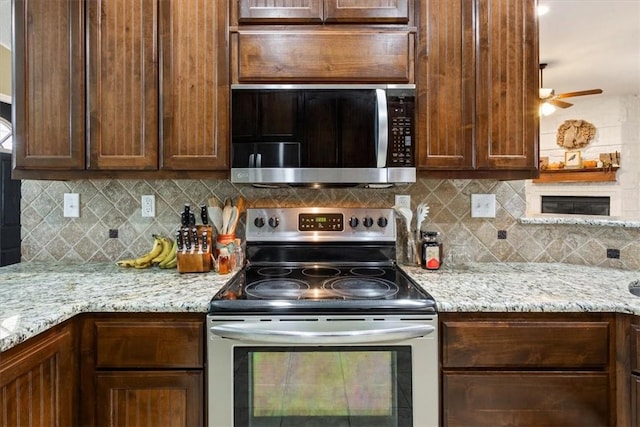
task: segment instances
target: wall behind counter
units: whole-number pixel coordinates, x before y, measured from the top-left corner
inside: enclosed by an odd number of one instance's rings
[[[442,231],[445,251],[453,243],[463,243],[471,248],[476,262],[562,262],[581,265],[593,265],[640,270],[640,230],[616,227],[562,225],[527,225],[518,223],[518,218],[525,216],[525,181],[461,180],[442,180],[420,179],[414,184],[387,189],[348,188],[323,190],[300,188],[260,189],[249,186],[233,184],[226,180],[131,180],[23,181],[21,208],[22,234],[22,261],[99,262],[142,254],[150,247],[153,233],[171,234],[179,224],[179,213],[187,202],[194,208],[214,197],[221,201],[243,195],[250,207],[267,206],[343,206],[392,207],[395,194],[411,194],[414,209],[423,200],[430,206],[430,214],[422,229]],[[477,193],[496,193],[497,218],[471,218],[470,213],[470,195]],[[80,194],[81,209],[80,218],[63,218],[63,193],[75,192]],[[141,218],[140,197],[152,193],[156,198],[156,218]],[[620,259],[606,258],[607,249],[620,249]],[[498,239],[498,230],[507,230],[507,239]],[[118,238],[109,238],[109,230],[118,230]]]

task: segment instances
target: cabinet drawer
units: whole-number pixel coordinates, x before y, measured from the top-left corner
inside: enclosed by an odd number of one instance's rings
[[[465,322],[452,321],[443,323],[442,332],[443,338],[442,355],[444,367],[512,367],[535,368],[606,368],[608,363],[609,345],[609,322],[554,322],[516,321],[512,322],[486,321]]]
[[[96,321],[95,326],[96,330],[96,368],[203,368],[204,351],[203,330],[203,322],[179,322],[143,321],[128,322],[108,321]]]
[[[378,81],[404,83],[413,83],[413,52],[414,36],[408,31],[362,31],[318,30],[297,30],[275,31],[241,30],[232,38],[232,79],[234,83],[261,82],[374,82]]]
[[[457,426],[472,426],[476,427],[491,426],[596,426],[616,425],[611,419],[608,374],[560,373],[512,373],[488,372],[486,373],[446,373],[443,377],[443,425],[450,427]]]

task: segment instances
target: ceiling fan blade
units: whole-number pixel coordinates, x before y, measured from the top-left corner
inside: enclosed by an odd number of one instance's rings
[[[554,98],[546,101],[547,102],[557,107],[562,108],[567,108],[572,106],[574,104],[564,101],[562,101]]]
[[[562,93],[555,96],[555,98],[559,99],[572,97],[588,95],[600,94],[603,93],[603,89],[590,89],[592,90],[588,90],[572,92]]]

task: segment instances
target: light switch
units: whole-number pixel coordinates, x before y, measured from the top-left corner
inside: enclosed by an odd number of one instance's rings
[[[471,194],[471,217],[488,218],[496,218],[496,203],[495,194]]]
[[[64,193],[64,197],[63,216],[68,217],[76,218],[80,216],[79,193]]]

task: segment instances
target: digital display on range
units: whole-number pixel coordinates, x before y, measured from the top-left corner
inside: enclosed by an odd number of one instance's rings
[[[298,231],[343,231],[344,227],[343,214],[307,214],[303,213],[299,215]]]

